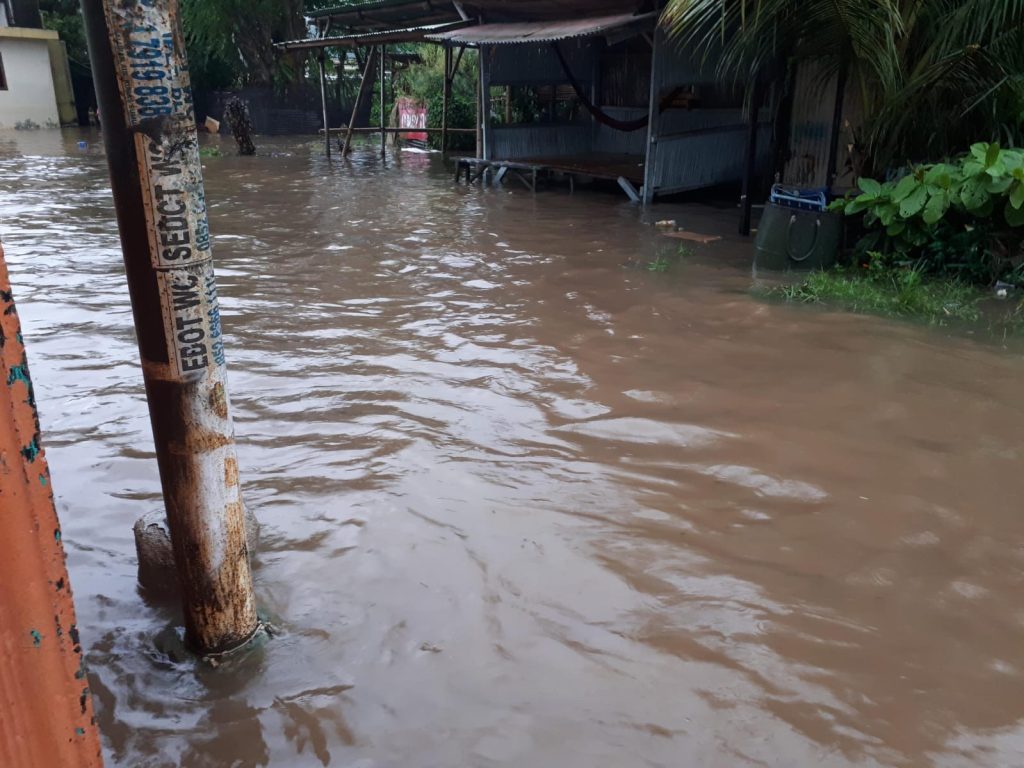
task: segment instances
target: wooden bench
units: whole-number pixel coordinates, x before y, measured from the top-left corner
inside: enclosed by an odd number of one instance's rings
[[[535,193],[537,188],[538,173],[546,169],[543,165],[504,160],[488,160],[476,158],[456,158],[455,180],[457,184],[465,174],[466,184],[470,184],[479,179],[483,185],[487,183],[486,177],[489,172],[492,177],[490,184],[498,184],[510,172],[524,184],[530,191]]]

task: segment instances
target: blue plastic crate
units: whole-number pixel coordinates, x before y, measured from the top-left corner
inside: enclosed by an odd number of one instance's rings
[[[770,196],[770,202],[783,207],[809,211],[824,211],[828,205],[827,190],[822,188],[808,189],[803,189],[776,184],[772,188]]]

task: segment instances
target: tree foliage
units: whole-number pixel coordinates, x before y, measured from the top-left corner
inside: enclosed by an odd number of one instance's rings
[[[44,27],[58,32],[61,38],[65,43],[69,59],[78,65],[88,68],[89,60],[83,21],[81,14],[79,0],[40,0],[39,4],[42,22]]]
[[[936,159],[963,152],[976,140],[997,141],[1008,147],[1024,144],[1024,0],[737,0],[670,0],[662,20],[681,45],[695,46],[709,58],[717,59],[721,73],[746,82],[759,74],[814,60],[829,74],[844,70],[861,100],[866,121],[858,138],[868,166],[881,171],[906,161]]]
[[[251,85],[270,86],[285,90],[308,75],[308,54],[281,55],[273,47],[274,43],[306,37],[308,30],[304,15],[306,11],[335,4],[335,0],[179,0],[193,82],[199,88],[225,88]],[[88,66],[88,56],[79,0],[39,0],[44,26],[59,32],[66,44],[72,61]]]
[[[187,40],[190,62],[197,85],[209,87],[244,86],[248,85],[271,86],[284,90],[303,74],[305,56],[300,54],[280,55],[274,49],[274,43],[307,37],[303,0],[181,0],[182,20]]]

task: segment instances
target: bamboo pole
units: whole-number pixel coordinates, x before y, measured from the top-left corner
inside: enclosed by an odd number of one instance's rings
[[[372,46],[368,54],[355,104],[350,117],[342,150],[343,156],[347,156],[351,150],[351,141],[358,113],[369,92],[373,79],[375,68],[377,48]]]
[[[749,236],[752,228],[753,191],[758,145],[759,121],[765,86],[760,79],[755,79],[750,94],[746,149],[741,197],[741,216],[739,231],[742,236]]]
[[[441,147],[443,155],[447,155],[448,145],[448,130],[450,101],[452,89],[452,82],[453,74],[452,70],[453,60],[452,49],[445,45],[444,52],[444,79],[442,99],[442,126]]]
[[[476,142],[475,157],[478,159],[482,158],[482,115],[481,102],[482,98],[481,87],[481,82],[482,76],[481,72],[482,62],[482,56],[478,49],[477,64],[476,89],[476,116],[475,114]]]
[[[23,767],[102,768],[102,758],[67,571],[47,460],[40,444],[38,416],[18,318],[3,253],[0,244],[0,503],[4,530],[0,542],[0,766]]]
[[[331,152],[330,131],[326,90],[325,55],[322,49],[318,57],[319,76],[322,106],[323,121],[325,137],[325,153],[327,158],[331,159]]]
[[[82,4],[129,287],[166,510],[182,597],[187,643],[202,655],[231,651],[248,642],[259,629],[244,524],[244,512],[226,382],[226,369],[208,222],[189,78],[177,0],[83,0]]]
[[[386,73],[386,46],[380,45],[380,115],[381,137],[381,146],[380,153],[382,158],[386,158],[386,134],[387,123],[386,106],[386,85],[385,81]]]
[[[844,62],[841,66],[837,78],[833,116],[830,135],[829,152],[826,167],[826,184],[827,192],[831,194],[839,174],[837,169],[839,146],[842,130],[842,119],[849,69],[848,64]]]
[[[651,71],[649,101],[649,116],[644,169],[644,184],[641,193],[641,201],[644,208],[654,201],[654,188],[657,177],[658,147],[658,137],[660,125],[660,87],[662,47],[662,31],[655,28],[651,42]],[[659,4],[655,6],[660,8]]]

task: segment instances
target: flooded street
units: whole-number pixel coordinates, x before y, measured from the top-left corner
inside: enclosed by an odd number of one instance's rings
[[[155,640],[176,614],[138,594],[132,523],[161,499],[106,166],[94,135],[42,133],[0,135],[0,227],[26,337],[107,764],[139,767],[584,768],[715,766],[1014,766],[1024,764],[1024,355],[1016,348],[875,318],[765,304],[749,296],[750,274],[730,243],[711,245],[666,273],[632,267],[677,246],[648,227],[620,194],[455,187],[438,156],[406,153],[382,167],[371,146],[329,166],[316,140],[265,140],[259,158],[212,157],[205,162],[245,500],[263,525],[254,565],[258,598],[284,632],[245,661],[214,670],[168,659]],[[664,205],[653,214],[686,222],[692,211]],[[734,231],[735,212],[723,211],[715,225]]]

